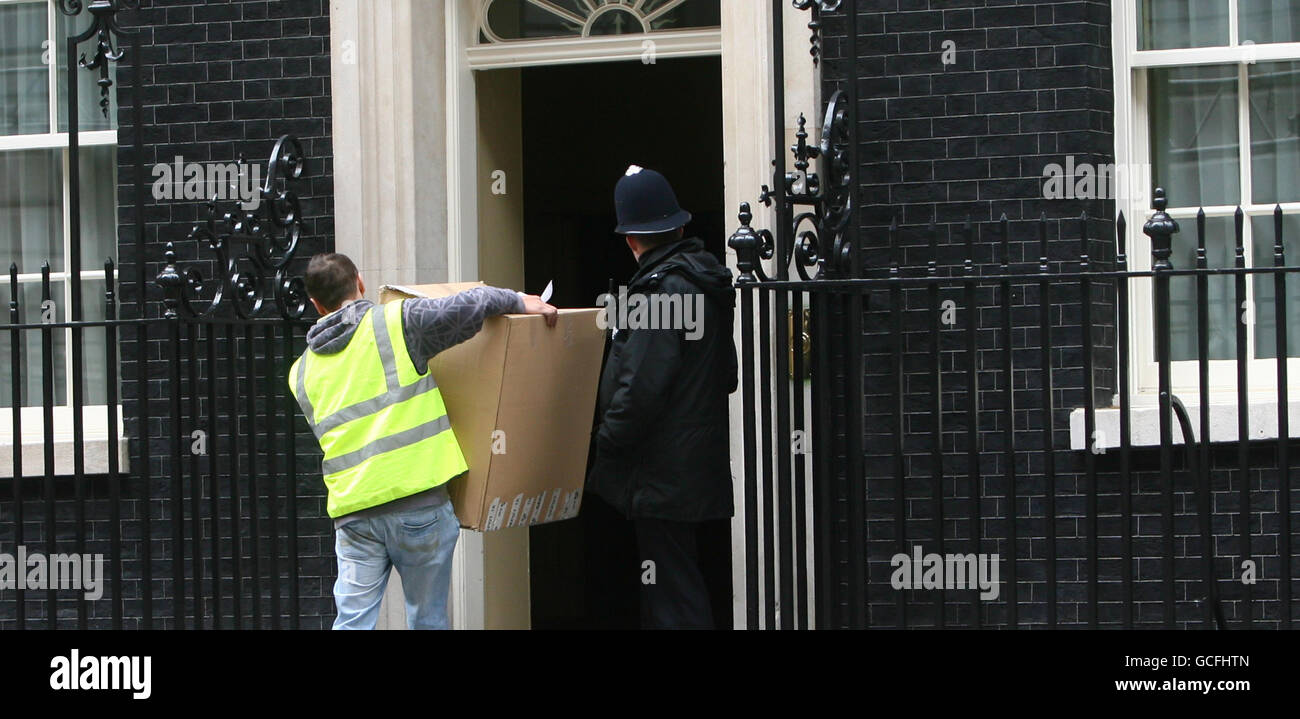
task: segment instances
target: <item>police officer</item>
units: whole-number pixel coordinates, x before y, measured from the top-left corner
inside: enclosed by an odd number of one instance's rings
[[[409,299],[380,306],[362,298],[366,289],[353,262],[343,254],[329,253],[312,257],[304,279],[308,295],[322,317],[307,331],[307,349],[290,369],[289,384],[323,450],[322,471],[328,494],[327,512],[335,524],[338,576],[334,589],[337,613],[334,629],[373,629],[391,567],[401,574],[410,629],[447,629],[447,608],[452,555],[460,529],[444,484],[468,470],[427,363],[434,355],[477,334],[486,317],[506,313],[543,314],[551,327],[556,323],[557,309],[533,296],[493,287],[477,287],[449,297]]]
[[[620,318],[600,381],[595,459],[588,480],[588,488],[632,521],[638,541],[642,628],[712,628],[714,620],[699,560],[696,538],[701,522],[732,516],[727,397],[737,386],[736,354],[732,336],[734,297],[730,273],[696,238],[683,238],[690,213],[680,207],[671,186],[661,173],[632,165],[615,186],[616,228],[639,264],[626,289],[627,304],[641,304],[642,312],[618,310],[606,316]],[[654,308],[679,308],[655,316]]]

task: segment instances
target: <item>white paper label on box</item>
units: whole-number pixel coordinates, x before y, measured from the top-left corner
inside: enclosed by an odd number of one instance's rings
[[[569,519],[577,516],[580,502],[581,490],[573,490],[566,498],[560,519]]]
[[[556,510],[559,504],[559,500],[562,493],[562,489],[557,487],[554,491],[545,516],[545,521],[550,522],[554,518]]]
[[[522,509],[521,524],[525,526],[531,524],[531,519],[533,511],[533,506],[536,502],[536,497],[530,497],[525,500]]]
[[[515,497],[512,503],[506,527],[509,528],[515,527],[519,517],[519,512],[523,498],[523,494],[519,493]]]
[[[540,519],[547,492],[544,491],[533,499],[533,509],[529,521],[529,525],[538,524]]]
[[[499,529],[505,513],[505,507],[499,498],[494,498],[488,509],[486,521],[484,527],[484,531],[493,531]]]

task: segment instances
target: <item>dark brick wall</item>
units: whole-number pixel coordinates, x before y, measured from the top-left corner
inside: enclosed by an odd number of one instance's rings
[[[1038,272],[1038,217],[1044,216],[1052,272],[1077,270],[1081,249],[1080,214],[1089,213],[1087,251],[1096,270],[1115,268],[1114,200],[1044,199],[1043,176],[1047,163],[1114,163],[1110,6],[1097,1],[922,0],[857,0],[857,57],[851,59],[843,12],[824,18],[824,95],[852,81],[857,93],[859,240],[868,276],[880,276],[897,260],[906,274],[922,274],[933,259],[943,275],[959,275],[967,254],[960,226],[969,218],[977,230],[973,259],[978,274],[998,273],[997,219],[1004,213],[1010,222],[1010,270],[1017,273]],[[1013,284],[1011,337],[1001,333],[1001,298],[995,286],[982,287],[970,309],[956,281],[939,298],[956,303],[957,323],[940,331],[943,523],[946,552],[997,551],[1003,559],[999,600],[972,605],[972,592],[948,592],[947,625],[971,625],[976,605],[986,625],[1006,624],[1007,489],[1003,454],[1008,417],[1003,401],[1002,349],[1009,340],[1014,356],[1017,545],[1021,626],[1047,623],[1047,521],[1039,315],[1042,300],[1037,282]],[[934,416],[930,394],[935,375],[929,332],[936,320],[925,289],[905,291],[902,337],[891,331],[888,292],[874,292],[865,315],[864,410],[866,447],[870,622],[892,626],[899,620],[889,558],[898,550],[890,441],[896,431],[904,435],[906,544],[937,552],[931,481]],[[1078,282],[1053,281],[1050,305],[1054,433],[1058,624],[1086,626],[1086,513],[1088,486],[1082,452],[1069,450],[1069,411],[1084,404],[1083,333]],[[1129,477],[1120,477],[1117,450],[1098,456],[1100,623],[1116,625],[1122,616],[1120,495],[1127,481],[1132,490],[1137,623],[1150,626],[1161,621],[1162,500],[1156,451],[1139,450]],[[1254,552],[1263,559],[1253,607],[1262,626],[1276,625],[1278,525],[1274,444],[1264,443],[1251,455]],[[1238,477],[1231,447],[1214,450],[1212,480],[1217,575],[1229,622],[1241,617],[1243,588],[1235,578]],[[1191,481],[1179,467],[1175,505],[1177,622],[1199,622],[1199,541]],[[1116,387],[1115,294],[1111,284],[1098,284],[1092,294],[1094,361],[1098,406],[1109,406]],[[966,326],[977,322],[982,544],[974,548],[967,434]],[[893,419],[890,346],[902,343],[905,396],[902,426]],[[935,625],[934,591],[907,593],[908,622],[915,627]],[[834,516],[841,538],[848,536],[843,495]],[[955,63],[941,62],[946,40],[955,44]],[[890,221],[899,223],[896,247],[890,242]],[[930,247],[931,222],[938,250]]]
[[[303,628],[327,628],[333,619],[333,531],[325,515],[317,446],[301,418],[293,422],[297,457],[294,487],[290,488],[286,372],[290,359],[303,350],[303,323],[217,324],[214,343],[215,369],[207,361],[209,334],[185,322],[179,329],[181,342],[173,347],[166,321],[150,323],[142,358],[132,330],[121,332],[121,387],[126,431],[131,438],[132,473],[121,478],[124,592],[128,628],[141,626],[144,516],[150,519],[154,627],[172,627],[173,500],[180,491],[185,522],[181,554],[188,560],[199,543],[203,595],[211,597],[213,529],[219,539],[223,626],[233,622],[232,535],[240,535],[241,609],[245,627],[252,626],[255,601],[264,626],[271,626],[272,556],[277,554],[279,573],[287,574],[290,534],[297,538]],[[265,167],[277,136],[291,133],[300,139],[308,162],[302,178],[292,186],[302,202],[302,239],[289,274],[299,274],[312,253],[333,248],[333,197],[328,2],[324,0],[208,0],[201,2],[142,0],[140,9],[120,15],[123,26],[140,34],[140,89],[132,86],[131,58],[125,58],[116,73],[119,109],[119,252],[121,317],[161,317],[162,293],[152,280],[161,269],[165,242],[174,242],[180,269],[197,268],[210,282],[217,272],[213,251],[185,238],[204,210],[202,201],[154,199],[150,191],[154,163],[247,161]],[[109,479],[95,476],[85,483],[88,551],[109,553]],[[142,96],[145,182],[145,254],[137,253],[133,207],[134,128],[131,107],[135,92]],[[72,551],[78,504],[71,481],[60,480],[55,491],[59,551]],[[25,541],[34,552],[42,547],[45,511],[39,482],[27,489]],[[209,455],[190,463],[191,430],[209,432]],[[182,442],[182,482],[174,485],[169,457],[173,435]],[[91,627],[108,626],[111,606],[107,597],[89,607]],[[72,592],[62,592],[59,611],[63,626],[75,625],[76,607]],[[27,593],[28,621],[44,622],[43,593]],[[0,627],[13,626],[14,604],[8,591],[0,605]],[[146,362],[148,419],[144,422],[137,371]],[[168,357],[180,351],[181,385],[170,384]],[[180,392],[182,422],[172,424],[169,399]],[[215,427],[208,420],[209,378],[217,401]],[[187,615],[193,616],[195,587],[186,580]],[[287,627],[288,582],[278,587]],[[142,267],[147,284],[142,308],[137,276]],[[9,546],[12,523],[4,521],[0,541]],[[232,495],[239,495],[238,522],[232,522]],[[299,523],[295,531],[286,520],[295,508]],[[299,498],[294,509],[285,500],[292,488]],[[259,599],[254,600],[254,575],[260,575]],[[210,496],[218,494],[215,527]],[[193,577],[193,564],[186,560],[186,577]],[[191,502],[198,495],[197,524]],[[191,361],[197,384],[189,384]],[[228,306],[218,317],[233,318]],[[149,481],[140,472],[147,461]],[[211,604],[204,611],[211,626]]]

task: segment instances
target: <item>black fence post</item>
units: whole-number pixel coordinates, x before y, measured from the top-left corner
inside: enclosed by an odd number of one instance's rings
[[[121,483],[118,435],[118,352],[116,280],[114,263],[110,257],[104,263],[104,310],[106,322],[105,335],[106,400],[108,427],[108,473],[110,513],[110,581],[112,588],[112,628],[117,631],[123,629],[124,609],[122,565],[121,516]]]
[[[1134,615],[1132,494],[1133,484],[1131,477],[1131,415],[1129,290],[1127,243],[1127,220],[1121,211],[1116,220],[1116,235],[1117,245],[1116,268],[1120,274],[1116,281],[1116,291],[1118,376],[1120,411],[1120,493],[1121,535],[1121,579],[1123,587],[1122,626],[1127,629],[1133,628]]]
[[[1278,545],[1280,564],[1279,600],[1281,607],[1280,617],[1282,629],[1290,629],[1292,625],[1291,584],[1293,580],[1291,569],[1292,536],[1291,523],[1291,488],[1289,446],[1288,360],[1289,356],[1286,288],[1287,284],[1286,273],[1279,268],[1285,267],[1283,210],[1278,204],[1274,210],[1274,273],[1276,383],[1278,415],[1277,453],[1278,457],[1280,534]]]
[[[1018,501],[1015,447],[1014,358],[1011,343],[1013,323],[1012,310],[1012,283],[1007,278],[1010,274],[1009,243],[1009,220],[1004,212],[998,221],[999,253],[999,272],[1004,276],[999,285],[999,297],[1001,308],[1003,396],[1005,423],[1005,441],[1002,458],[1005,487],[1005,500],[1004,513],[1006,533],[1008,590],[1006,605],[1008,627],[1018,628],[1018,576],[1017,521]]]
[[[1176,619],[1174,561],[1175,546],[1173,521],[1174,511],[1174,496],[1172,465],[1171,366],[1170,299],[1169,272],[1173,268],[1169,258],[1172,250],[1172,236],[1179,231],[1178,223],[1165,212],[1167,204],[1164,188],[1157,188],[1154,193],[1153,206],[1156,212],[1144,225],[1143,232],[1151,238],[1151,250],[1153,255],[1155,328],[1156,332],[1156,360],[1158,364],[1159,388],[1160,473],[1163,502],[1162,526],[1163,534],[1164,625],[1173,629]]]
[[[931,517],[937,553],[942,557],[945,553],[944,528],[944,510],[942,371],[941,331],[943,316],[939,282],[931,281],[927,288],[927,304],[929,311],[929,349],[932,372],[929,389],[929,407],[931,427],[930,468],[931,494]],[[926,275],[931,280],[937,279],[938,232],[935,223],[931,222],[927,229],[929,253]],[[934,626],[944,628],[946,621],[946,592],[942,587],[934,591]]]
[[[45,520],[47,557],[53,557],[57,551],[56,498],[56,475],[54,437],[55,376],[53,350],[53,330],[51,325],[57,322],[57,305],[52,301],[50,279],[50,266],[47,260],[41,267],[41,355],[43,440]],[[46,610],[47,628],[57,630],[58,612],[58,598],[57,583],[51,581],[47,587]]]
[[[1202,558],[1202,575],[1206,593],[1202,601],[1202,621],[1207,628],[1213,625],[1218,604],[1213,568],[1213,533],[1211,521],[1210,455],[1209,360],[1209,301],[1207,272],[1198,272],[1196,276],[1198,372],[1200,434],[1198,448],[1196,486],[1197,508]],[[1206,220],[1204,209],[1199,209],[1196,218],[1197,241],[1196,254],[1196,269],[1205,271],[1208,266],[1206,247]],[[1190,438],[1184,437],[1185,444]]]
[[[1087,490],[1086,523],[1087,569],[1088,576],[1086,617],[1090,630],[1098,627],[1098,497],[1096,455],[1101,449],[1096,424],[1096,398],[1092,304],[1092,282],[1089,274],[1092,270],[1089,243],[1088,214],[1085,210],[1080,217],[1080,255],[1079,264],[1080,278],[1082,347],[1083,353],[1083,382],[1085,409],[1085,449],[1084,458]]]
[[[970,534],[972,551],[978,555],[982,553],[982,474],[980,465],[979,412],[979,365],[977,337],[980,317],[977,303],[976,268],[974,260],[975,246],[974,230],[968,215],[962,229],[965,248],[964,279],[966,322],[966,345],[967,365],[966,372],[967,394],[967,456],[968,478],[970,497]],[[982,624],[981,599],[976,593],[971,594],[972,627],[979,628]]]
[[[25,541],[24,524],[25,518],[24,513],[22,445],[22,413],[25,391],[21,353],[23,334],[21,329],[14,328],[10,333],[11,415],[14,450],[12,454],[13,463],[12,484],[13,489],[15,532],[14,538],[16,546],[23,546]],[[9,319],[11,325],[19,325],[21,321],[18,269],[16,263],[10,263],[10,284]],[[15,592],[16,625],[20,629],[26,628],[25,589],[22,583],[16,583]]]
[[[755,456],[756,449],[754,411],[754,301],[752,285],[756,282],[755,271],[759,271],[759,254],[760,236],[749,226],[753,216],[748,202],[740,204],[739,218],[741,225],[728,240],[728,244],[736,253],[739,276],[736,283],[739,289],[741,304],[741,375],[743,443],[746,585],[746,629],[760,628],[758,540],[757,513],[757,482]]]
[[[1041,396],[1042,412],[1041,441],[1044,465],[1044,501],[1046,553],[1047,624],[1054,629],[1057,622],[1057,570],[1056,501],[1056,482],[1054,436],[1054,389],[1052,369],[1052,284],[1054,280],[1050,275],[1049,252],[1046,213],[1042,213],[1037,221],[1037,232],[1040,255],[1039,260],[1039,295]]]
[[[164,266],[155,280],[164,292],[164,316],[167,326],[169,344],[168,351],[168,392],[170,415],[170,423],[165,431],[169,452],[171,488],[171,523],[172,539],[171,558],[173,578],[172,609],[176,629],[184,629],[185,604],[184,490],[180,440],[182,417],[181,403],[180,334],[180,318],[179,313],[181,278],[175,265],[176,257],[173,244],[168,241],[164,255]]]
[[[903,288],[901,282],[901,248],[899,244],[899,230],[896,218],[891,220],[889,231],[890,266],[889,271],[890,322],[891,350],[891,406],[893,418],[893,435],[891,439],[892,468],[895,486],[894,521],[898,553],[906,556],[911,554],[908,545],[906,524],[907,516],[906,481],[907,477],[906,446],[904,440],[906,416],[906,386],[903,355],[904,336],[903,313]],[[895,590],[897,608],[896,626],[904,628],[908,627],[908,605],[906,592]]]
[[[1234,268],[1238,271],[1235,276],[1235,296],[1234,313],[1237,317],[1235,339],[1237,391],[1237,475],[1239,498],[1238,518],[1239,532],[1239,562],[1242,567],[1248,562],[1253,562],[1250,526],[1251,522],[1251,476],[1249,454],[1249,359],[1251,355],[1248,342],[1247,305],[1248,299],[1244,239],[1244,213],[1239,206],[1234,213],[1234,228],[1235,248]],[[1252,626],[1254,610],[1253,585],[1242,581],[1242,617],[1247,626]]]

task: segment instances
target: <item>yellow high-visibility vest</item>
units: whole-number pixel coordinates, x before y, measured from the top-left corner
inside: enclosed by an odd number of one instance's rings
[[[406,347],[402,330],[402,301],[368,309],[344,350],[334,354],[318,354],[308,349],[290,368],[289,384],[323,450],[322,472],[328,492],[327,512],[332,519],[440,486],[468,469],[453,433],[440,392],[430,372],[418,373]]]

